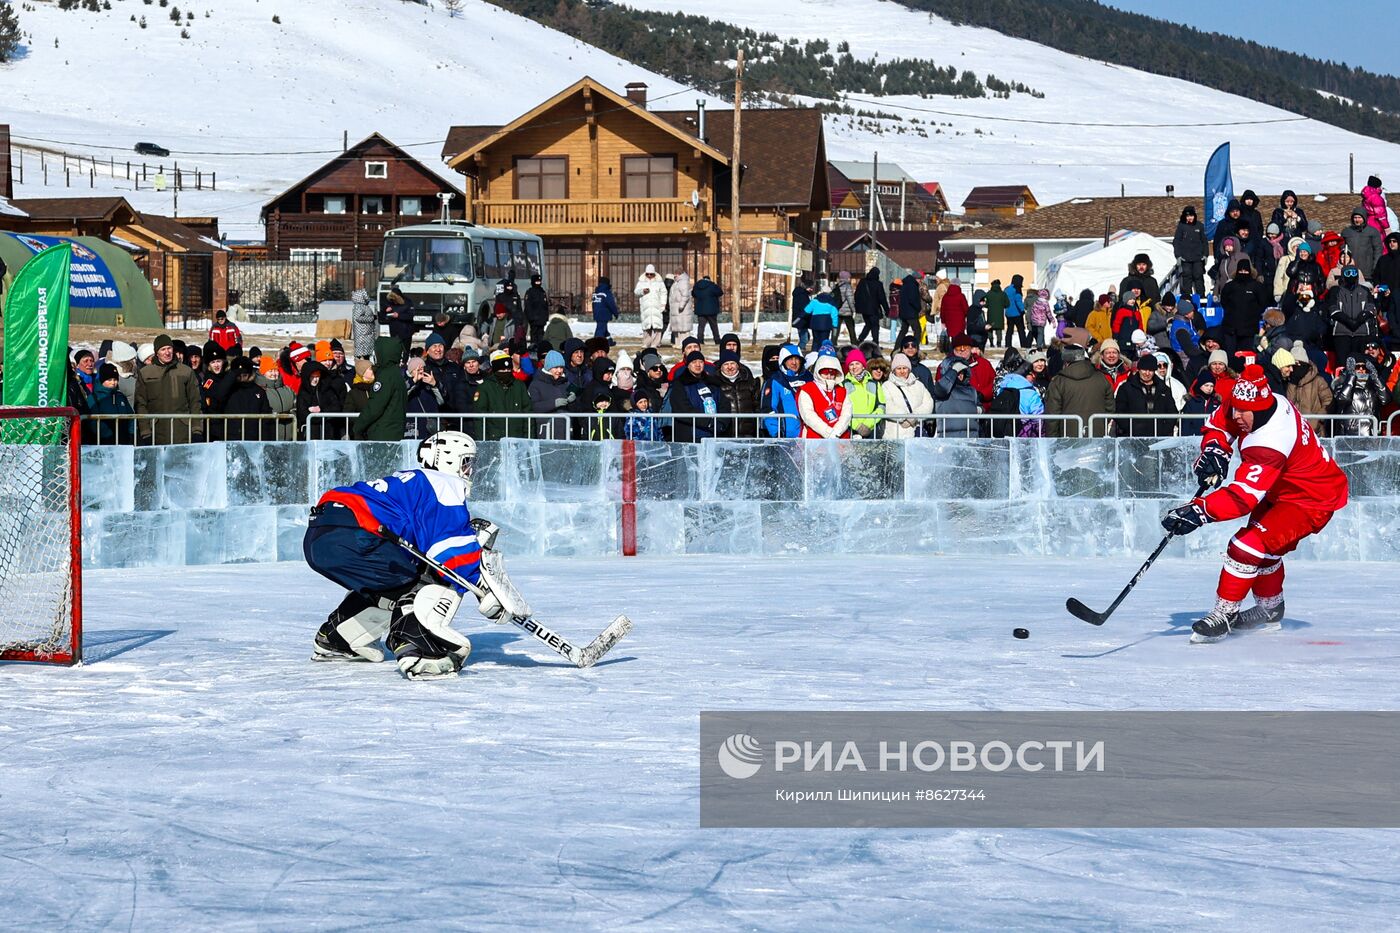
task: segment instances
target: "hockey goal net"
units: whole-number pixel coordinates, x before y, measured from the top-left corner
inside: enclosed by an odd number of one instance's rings
[[[80,458],[78,414],[70,408],[0,408],[0,660],[74,664],[81,660],[81,631]]]

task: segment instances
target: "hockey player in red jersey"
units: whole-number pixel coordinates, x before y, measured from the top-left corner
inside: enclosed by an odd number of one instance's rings
[[[1348,481],[1305,420],[1287,399],[1272,392],[1262,366],[1248,365],[1234,386],[1230,398],[1208,419],[1195,472],[1201,483],[1216,490],[1168,512],[1161,523],[1172,534],[1187,534],[1206,524],[1249,516],[1248,524],[1230,538],[1219,580],[1216,606],[1193,626],[1192,643],[1218,642],[1235,629],[1279,629],[1283,615],[1284,557],[1306,536],[1321,531],[1348,499]],[[1230,463],[1233,441],[1238,441],[1240,463],[1231,482],[1222,486]],[[1241,612],[1240,604],[1252,590],[1257,604]]]

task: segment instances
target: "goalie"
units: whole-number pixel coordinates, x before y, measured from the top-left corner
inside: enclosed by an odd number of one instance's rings
[[[384,478],[329,490],[312,510],[303,547],[308,566],[349,591],[315,635],[313,661],[383,661],[385,656],[377,645],[382,638],[404,676],[413,681],[459,673],[471,650],[470,640],[449,626],[464,593],[476,595],[480,613],[498,624],[530,616],[530,609],[509,581],[499,554],[491,550],[498,530],[489,520],[471,518],[467,503],[477,446],[469,434],[443,430],[422,441],[416,454],[421,469],[403,470]],[[456,576],[444,577],[408,552],[401,540]]]

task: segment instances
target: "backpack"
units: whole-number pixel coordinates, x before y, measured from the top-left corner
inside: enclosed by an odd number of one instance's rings
[[[989,413],[999,415],[1020,415],[1020,390],[1015,388],[1003,388],[994,397],[990,407]],[[996,437],[1005,437],[1014,436],[1018,433],[1019,421],[999,418],[990,420],[991,436]]]

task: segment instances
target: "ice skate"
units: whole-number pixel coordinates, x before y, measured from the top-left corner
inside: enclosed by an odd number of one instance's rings
[[[329,662],[334,661],[346,661],[351,662],[372,660],[352,650],[348,642],[337,630],[336,623],[328,619],[318,631],[314,639],[312,660]]]
[[[1193,633],[1190,639],[1191,644],[1207,644],[1221,641],[1228,637],[1236,626],[1239,613],[1227,603],[1217,603],[1216,607],[1203,618],[1192,624]]]
[[[1276,597],[1271,600],[1265,599],[1258,600],[1255,605],[1240,612],[1234,627],[1240,631],[1273,632],[1280,631],[1285,609],[1282,597]]]

